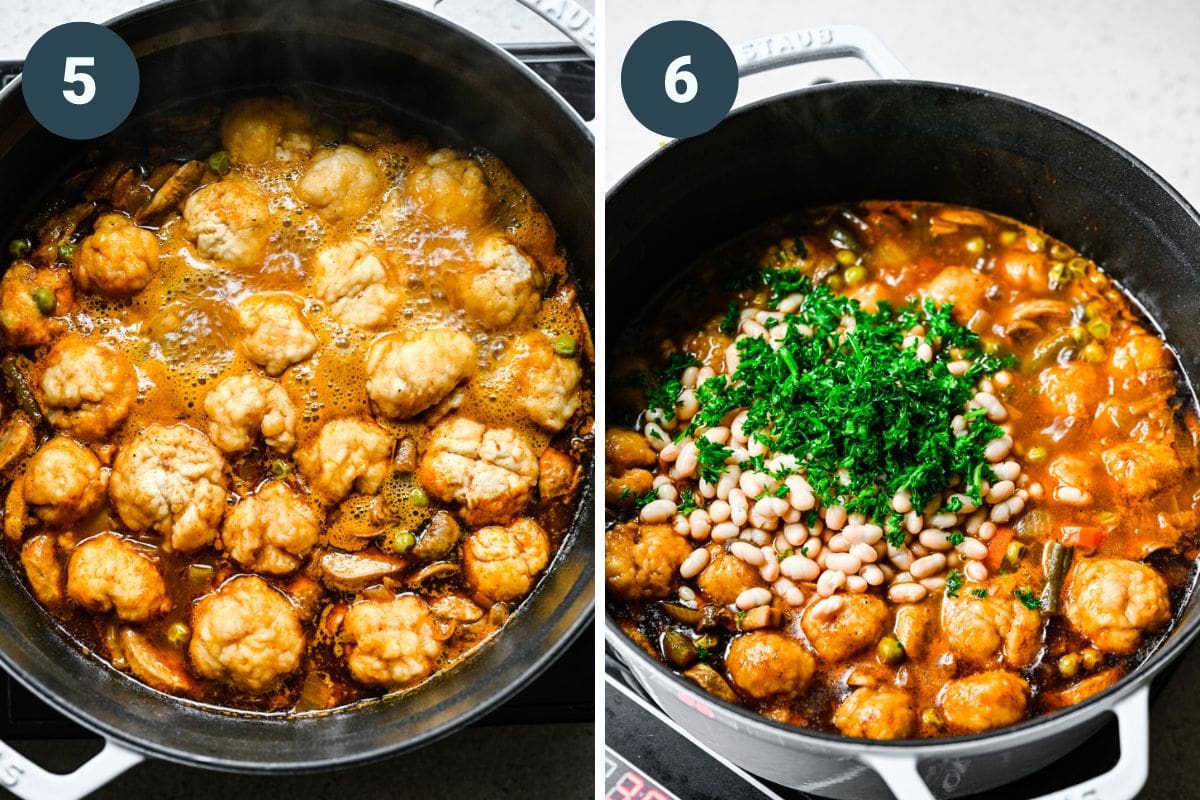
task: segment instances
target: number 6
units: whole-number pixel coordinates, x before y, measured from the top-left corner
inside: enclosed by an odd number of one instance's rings
[[[96,86],[94,78],[89,74],[77,71],[77,67],[92,67],[96,64],[94,57],[67,57],[65,62],[64,75],[64,82],[68,84],[80,84],[81,89],[75,90],[64,89],[62,93],[66,100],[75,105],[87,105],[96,95]]]
[[[676,103],[682,104],[690,102],[698,94],[698,82],[696,76],[691,72],[681,69],[690,65],[692,60],[690,55],[685,55],[677,58],[670,63],[665,74],[665,90],[669,99]],[[683,91],[678,90],[678,83],[683,83]]]

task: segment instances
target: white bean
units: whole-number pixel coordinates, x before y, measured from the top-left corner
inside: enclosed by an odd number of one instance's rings
[[[813,559],[797,554],[784,558],[780,563],[781,572],[787,577],[796,581],[809,582],[815,580],[821,572],[819,566]]]
[[[711,531],[711,524],[708,513],[705,509],[697,509],[691,513],[689,517],[690,529],[690,534],[693,539],[699,540],[703,540],[707,538]]]
[[[862,524],[851,521],[844,527],[839,534],[844,539],[852,545],[863,542],[863,528]]]
[[[810,510],[815,504],[815,498],[811,487],[803,477],[798,475],[789,475],[784,482],[789,490],[789,501],[793,508],[800,511]]]
[[[901,570],[907,570],[913,562],[913,556],[910,550],[906,547],[895,548],[888,546],[888,557],[892,564]]]
[[[767,546],[771,540],[771,535],[764,530],[753,528],[747,528],[741,532],[740,538],[750,542],[759,547]]]
[[[970,534],[976,534],[985,521],[988,513],[985,509],[979,509],[970,515],[964,524],[965,531]]]
[[[834,618],[842,609],[845,602],[841,596],[826,597],[826,599],[821,600],[814,604],[808,612],[811,618],[818,621],[824,621]]]
[[[1000,504],[992,508],[988,517],[992,522],[1001,524],[1009,522],[1011,516],[1011,512],[1009,508],[1006,504]]]
[[[731,375],[736,371],[740,361],[740,356],[735,342],[727,347],[724,355],[725,371]]]
[[[775,512],[774,507],[769,498],[762,498],[754,503],[751,508],[749,517],[751,524],[757,527],[766,529],[775,527],[778,522],[778,516]]]
[[[769,546],[760,548],[764,558],[764,564],[759,568],[760,575],[766,582],[773,582],[779,578],[781,572],[778,558],[773,548]]]
[[[656,423],[651,422],[646,424],[642,430],[651,448],[658,452],[663,450],[670,442],[670,438],[662,427]]]
[[[847,591],[854,593],[865,593],[871,586],[864,577],[856,574],[847,576],[845,584]]]
[[[1029,496],[1034,499],[1041,499],[1044,495],[1044,486],[1039,482],[1035,482],[1030,484],[1028,488]]]
[[[710,521],[716,524],[724,522],[728,520],[730,516],[730,507],[727,501],[723,500],[715,500],[708,508],[708,513]]]
[[[827,540],[826,545],[829,551],[837,553],[845,553],[849,551],[850,547],[850,542],[840,533],[835,533]]]
[[[714,499],[716,495],[716,486],[701,478],[698,485],[701,496],[708,500]]]
[[[927,363],[931,362],[934,354],[933,349],[927,342],[922,341],[918,346],[916,354],[918,359]]]
[[[1015,481],[1020,474],[1020,466],[1017,462],[1009,460],[996,464],[992,467],[993,471],[999,479],[1006,480]]]
[[[825,570],[819,577],[817,581],[817,592],[823,597],[828,597],[833,594],[844,585],[846,576],[843,572],[834,570]]]
[[[827,509],[824,516],[826,526],[831,529],[836,530],[840,530],[845,524],[847,520],[847,516],[845,508],[839,505],[834,505]]]
[[[964,568],[964,571],[968,578],[977,582],[982,582],[987,580],[989,572],[986,566],[980,561],[968,561]]]
[[[790,294],[778,303],[777,309],[780,313],[787,314],[794,313],[804,302],[805,294]]]
[[[738,484],[743,493],[748,497],[758,497],[764,490],[765,477],[753,470],[746,470],[741,474]]]
[[[801,523],[793,523],[784,526],[783,535],[790,546],[796,548],[800,547],[808,538],[808,527]]]
[[[949,535],[946,531],[932,528],[922,531],[918,538],[921,545],[931,550],[940,551],[949,550],[953,546],[949,540]]]
[[[1013,442],[1011,435],[1005,434],[1005,435],[988,443],[985,447],[984,453],[985,457],[989,462],[994,463],[1000,462],[1006,458],[1011,450]]]
[[[768,499],[777,517],[781,517],[786,513],[793,510],[786,499],[774,496],[764,499]]]
[[[861,567],[861,563],[859,559],[849,553],[837,552],[832,552],[827,555],[826,560],[826,569],[837,570],[844,573],[848,576],[857,573]]]
[[[817,558],[823,551],[823,542],[819,537],[812,536],[799,548],[801,553],[812,559]]]
[[[697,385],[701,385],[709,379],[715,376],[715,372],[710,366],[704,366],[699,371],[697,375]]]
[[[744,445],[748,440],[748,436],[744,429],[744,424],[746,423],[748,416],[747,412],[742,411],[735,417],[730,426],[732,439]]]
[[[885,579],[885,575],[882,569],[878,566],[874,564],[868,564],[861,569],[861,574],[863,578],[870,586],[881,586]]]
[[[907,513],[912,509],[911,494],[906,490],[902,489],[895,494],[891,501],[891,505],[894,511],[901,514]]]
[[[985,542],[990,541],[997,531],[997,524],[988,521],[981,524],[978,529],[977,536],[980,540]]]
[[[957,551],[963,558],[978,561],[984,560],[988,553],[988,547],[980,540],[973,538],[967,537],[956,547]]]
[[[985,498],[990,504],[996,504],[1006,500],[1012,495],[1015,490],[1015,484],[1010,480],[1002,480],[991,486]]]
[[[668,481],[658,486],[656,490],[656,494],[659,499],[669,500],[673,502],[677,501],[677,491],[674,485]]]
[[[694,590],[687,586],[684,585],[680,587],[678,594],[680,600],[688,604],[695,603],[696,597]]]
[[[943,590],[945,586],[945,577],[930,577],[919,580],[919,583],[931,592],[938,592]]]
[[[690,420],[699,411],[699,403],[693,389],[689,388],[685,388],[679,395],[677,403],[677,416],[682,420]]]
[[[918,559],[913,562],[909,568],[910,575],[919,580],[935,574],[945,568],[946,562],[946,557],[941,553],[931,553],[931,554]]]
[[[862,526],[863,530],[863,540],[866,544],[873,545],[877,544],[883,537],[883,528],[878,525],[872,524],[867,524]]]
[[[905,516],[905,526],[907,531],[916,536],[925,527],[923,515],[914,510],[909,512]]]
[[[957,493],[950,496],[950,501],[958,500],[960,510],[958,514],[970,514],[976,511],[978,507],[971,497],[965,494]]]
[[[924,599],[927,594],[927,589],[919,583],[907,582],[909,583],[895,583],[890,586],[888,592],[888,596],[891,601],[897,603],[915,603]]]
[[[713,527],[710,533],[711,539],[717,542],[721,542],[736,538],[740,532],[740,527],[732,522],[722,522]]]
[[[952,375],[959,376],[965,375],[970,367],[970,362],[960,359],[951,362],[947,364],[947,369]]]
[[[985,409],[986,415],[989,420],[997,423],[1005,421],[1008,416],[1008,412],[1002,403],[990,392],[985,391],[977,393],[974,397],[974,401],[980,406]]]
[[[658,523],[665,522],[676,514],[676,504],[669,500],[659,499],[650,502],[642,508],[640,515],[642,521],[648,523]]]
[[[954,527],[958,522],[958,516],[953,512],[941,512],[933,515],[929,521],[930,527],[937,528],[948,529]]]
[[[769,604],[771,600],[771,592],[767,589],[760,587],[757,587],[745,590],[738,595],[735,602],[738,608],[742,610],[749,610],[756,607]]]
[[[698,463],[698,448],[694,441],[689,440],[682,444],[675,462],[675,469],[681,477],[689,477],[694,474]]]
[[[728,427],[718,426],[704,430],[703,437],[712,442],[718,444],[723,444],[727,443],[730,437],[730,431]]]
[[[716,496],[722,500],[727,500],[731,491],[738,486],[741,473],[741,469],[736,465],[728,467],[718,480],[716,488]]]
[[[733,489],[729,492],[728,501],[731,509],[730,516],[731,521],[740,527],[746,524],[748,517],[749,510],[747,498],[740,489]]]
[[[687,517],[682,515],[677,515],[673,521],[672,526],[674,531],[681,536],[686,536],[690,535],[690,523]]]
[[[682,563],[679,570],[681,576],[686,579],[692,578],[699,574],[707,565],[709,561],[709,551],[705,548],[698,548],[691,553]]]
[[[862,542],[851,545],[849,554],[855,558],[862,564],[867,564],[874,563],[878,558],[878,554],[873,546]]]

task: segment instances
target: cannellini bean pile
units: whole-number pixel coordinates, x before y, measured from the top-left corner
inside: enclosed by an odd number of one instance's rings
[[[679,568],[683,579],[695,578],[710,559],[707,541],[722,543],[730,554],[755,568],[771,588],[747,587],[735,600],[742,611],[770,604],[775,594],[794,607],[805,604],[807,590],[826,598],[841,590],[852,592],[882,591],[894,603],[914,603],[944,588],[950,570],[960,570],[970,581],[986,581],[989,572],[983,562],[998,525],[1009,523],[1024,510],[1027,500],[1042,496],[1043,486],[1027,478],[1018,462],[1010,458],[1013,442],[1008,410],[997,394],[1012,381],[1005,370],[979,381],[975,396],[951,423],[956,436],[967,431],[966,411],[979,408],[1006,433],[988,444],[984,452],[998,480],[982,483],[982,503],[977,504],[955,484],[933,498],[922,508],[913,508],[911,496],[902,489],[891,500],[892,509],[904,516],[904,545],[890,546],[880,525],[838,505],[824,507],[800,472],[779,480],[770,474],[795,469],[799,462],[793,455],[771,453],[743,430],[747,411],[736,408],[715,427],[699,427],[692,436],[674,440],[673,432],[686,426],[699,410],[695,388],[717,374],[711,367],[690,367],[683,373],[674,418],[668,421],[662,409],[649,409],[642,432],[660,460],[653,484],[657,497],[641,508],[640,519],[647,523],[672,523],[676,532],[692,539],[697,547]],[[798,294],[786,297],[775,311],[750,307],[742,311],[738,336],[725,353],[724,374],[731,376],[738,366],[737,340],[748,337],[765,337],[778,348],[788,326],[765,327],[770,319],[797,309],[804,297]],[[733,449],[716,484],[699,477],[697,436]],[[920,359],[932,362],[935,351],[917,326],[903,344],[915,348]],[[696,509],[682,515],[678,509],[681,492],[692,487]],[[971,365],[966,360],[949,363],[951,373],[963,375]],[[764,456],[763,471],[752,469],[750,458]],[[958,512],[943,510],[955,497],[961,505]]]

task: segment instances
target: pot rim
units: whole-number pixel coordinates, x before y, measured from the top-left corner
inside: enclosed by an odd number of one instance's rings
[[[517,616],[544,591],[549,574],[564,561],[570,547],[586,551],[587,562],[562,599],[571,606],[578,603],[577,616],[537,654],[525,651],[524,663],[500,689],[481,698],[462,713],[413,736],[394,726],[396,736],[349,754],[305,754],[302,760],[255,760],[168,746],[151,737],[144,737],[128,732],[125,726],[102,721],[89,710],[70,703],[48,687],[48,682],[17,664],[7,651],[0,648],[0,665],[7,674],[55,710],[99,736],[148,756],[199,767],[242,773],[314,772],[363,764],[398,755],[449,736],[487,715],[527,686],[579,638],[581,632],[593,621],[595,604],[593,548],[587,547],[587,536],[594,536],[594,490],[584,485],[557,554],[535,588],[516,611]],[[504,49],[456,23],[423,8],[387,0],[355,0],[382,13],[414,16],[444,29],[503,62],[540,91],[571,124],[573,129],[594,149],[594,134],[576,110],[536,72]],[[247,724],[266,725],[302,724],[304,719],[343,719],[361,710],[357,705],[299,717],[209,707],[133,682],[165,704],[240,719]],[[212,7],[210,0],[158,0],[108,19],[103,26],[117,30],[161,14],[176,14],[190,7]],[[416,688],[370,700],[368,706],[394,704],[413,694],[436,689],[436,685],[491,649],[508,631],[503,629],[458,663]],[[237,18],[262,17],[267,7],[264,3],[238,5]],[[20,74],[0,91],[0,104],[14,101],[11,94],[22,91]],[[176,46],[174,41],[160,41],[138,53],[139,57]],[[67,638],[74,649],[88,651],[60,630],[52,635]],[[214,39],[243,29],[214,33]],[[285,32],[297,27],[287,23],[278,29]],[[116,670],[101,659],[100,668]]]
[[[646,653],[621,630],[606,607],[605,614],[605,639],[624,656],[633,652],[638,663],[630,667],[651,668],[657,676],[698,694],[705,702],[737,718],[739,723],[772,735],[794,738],[798,743],[811,744],[846,755],[861,753],[910,754],[919,757],[944,756],[947,748],[963,751],[1003,745],[1043,728],[1065,729],[1105,711],[1149,682],[1200,635],[1200,615],[1173,629],[1155,650],[1137,668],[1110,687],[1077,704],[991,731],[926,740],[916,739],[882,741],[825,732],[780,723],[707,693]],[[734,110],[715,128],[744,115],[755,113],[773,105],[816,94],[844,91],[849,87],[883,90],[897,87],[922,89],[977,98],[1041,116],[1110,150],[1156,184],[1200,229],[1200,214],[1183,196],[1144,162],[1108,138],[1064,115],[1022,99],[980,88],[946,82],[910,79],[873,79],[811,86],[759,100]],[[691,139],[675,139],[643,159],[606,192],[606,206],[654,165],[657,160],[689,148]],[[1197,571],[1193,569],[1186,603],[1198,602]],[[1184,378],[1195,402],[1195,390],[1185,373]]]

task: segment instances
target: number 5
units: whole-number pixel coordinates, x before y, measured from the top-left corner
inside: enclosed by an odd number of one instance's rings
[[[670,63],[665,74],[665,90],[669,99],[676,103],[682,104],[690,102],[698,94],[698,82],[696,76],[691,72],[681,69],[691,64],[692,59],[690,55],[685,55],[677,58]],[[682,82],[683,90],[679,91],[678,86]]]
[[[94,67],[95,63],[94,57],[67,57],[65,62],[64,75],[64,83],[69,84],[81,84],[78,90],[63,89],[63,96],[69,102],[75,105],[84,105],[88,103],[96,96],[96,86],[94,78],[89,74],[76,71],[80,67]]]

